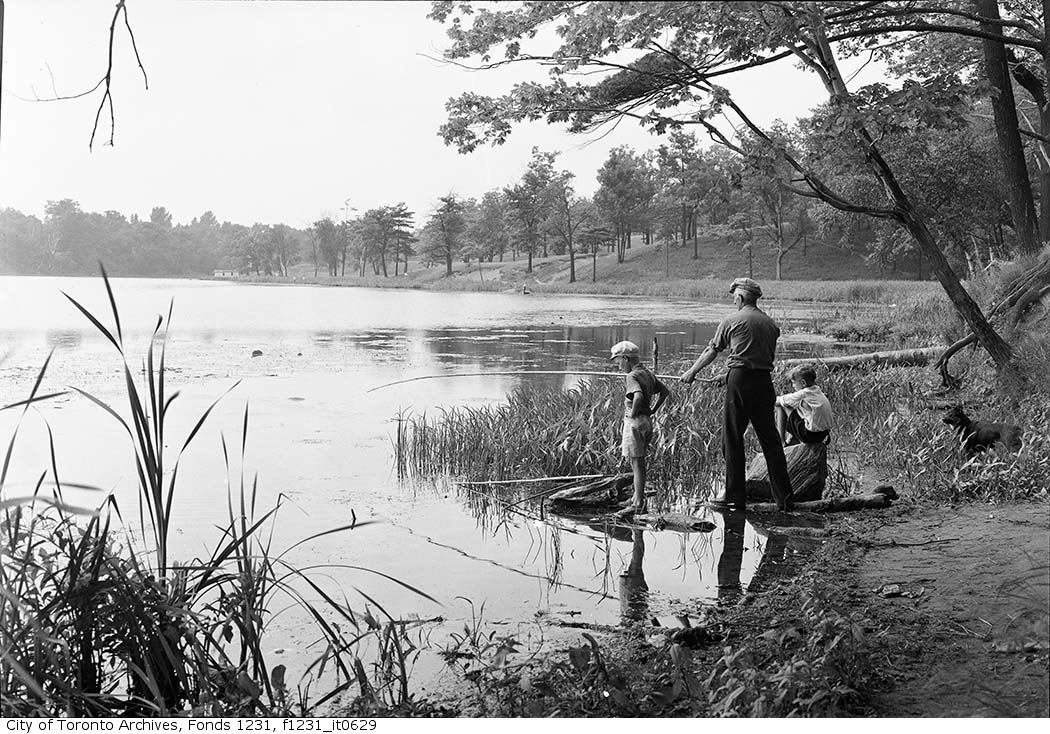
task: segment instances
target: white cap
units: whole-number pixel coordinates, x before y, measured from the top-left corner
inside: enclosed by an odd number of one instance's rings
[[[640,351],[639,347],[631,341],[621,341],[611,347],[611,354],[610,359],[614,359],[622,356],[635,355],[639,355]]]

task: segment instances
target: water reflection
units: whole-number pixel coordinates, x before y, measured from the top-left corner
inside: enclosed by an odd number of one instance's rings
[[[744,550],[745,516],[740,512],[730,512],[723,515],[723,537],[722,550],[718,561],[717,574],[717,598],[719,603],[728,605],[734,603],[740,598],[742,591],[740,576]]]
[[[642,529],[632,529],[631,534],[631,552],[630,561],[626,569],[619,575],[619,593],[622,624],[628,625],[633,622],[643,621],[647,619],[649,610],[648,595],[649,589],[644,576],[643,563],[645,550],[644,535]]]
[[[519,534],[527,537],[528,549],[516,566],[537,578],[543,578],[551,594],[567,587],[593,594],[596,599],[618,598],[620,623],[626,625],[668,615],[679,616],[683,610],[695,609],[697,603],[727,605],[737,603],[745,591],[758,591],[797,567],[802,557],[797,541],[752,525],[743,513],[714,514],[715,532],[656,531],[623,525],[604,517],[580,517],[553,515],[544,511],[535,486],[460,486],[457,495],[484,535],[514,545]]]

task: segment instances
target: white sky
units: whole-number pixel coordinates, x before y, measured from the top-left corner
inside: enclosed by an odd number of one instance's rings
[[[27,100],[89,89],[103,74],[113,0],[7,0],[4,31],[2,122],[0,130],[0,204],[41,216],[47,199],[74,198],[88,211],[112,209],[147,217],[153,205],[165,205],[180,223],[211,209],[219,219],[246,224],[284,222],[301,228],[326,213],[341,219],[345,199],[358,210],[405,201],[421,222],[439,196],[449,192],[472,197],[520,178],[533,146],[563,152],[558,165],[576,173],[579,194],[594,193],[596,172],[614,145],[629,144],[639,151],[659,145],[659,139],[626,122],[605,138],[575,136],[539,123],[516,129],[506,145],[461,156],[437,136],[447,99],[465,90],[500,93],[524,73],[522,68],[476,73],[433,61],[447,42],[443,26],[427,18],[429,2],[225,2],[128,0],[129,15],[151,86],[145,91],[124,30],[118,34],[114,80],[116,147],[103,146],[109,135],[105,114],[93,153],[87,146],[99,97],[48,103]],[[817,78],[781,62],[751,76],[733,92],[759,122],[795,118],[822,100]]]

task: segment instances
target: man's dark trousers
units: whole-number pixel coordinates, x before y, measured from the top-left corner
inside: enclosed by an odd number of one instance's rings
[[[768,371],[734,367],[728,371],[726,390],[723,435],[723,446],[726,463],[726,502],[744,505],[746,498],[746,470],[744,436],[749,421],[753,426],[765,458],[774,499],[780,506],[791,492],[785,457],[774,415],[776,394]]]

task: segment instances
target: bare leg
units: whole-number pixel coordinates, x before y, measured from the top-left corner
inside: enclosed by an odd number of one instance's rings
[[[645,456],[640,457],[631,457],[630,461],[632,467],[634,492],[633,505],[636,512],[643,514],[646,510],[645,488],[646,478],[646,467]]]
[[[782,444],[786,442],[786,433],[787,411],[781,406],[777,405],[775,408],[775,421],[777,430]]]

